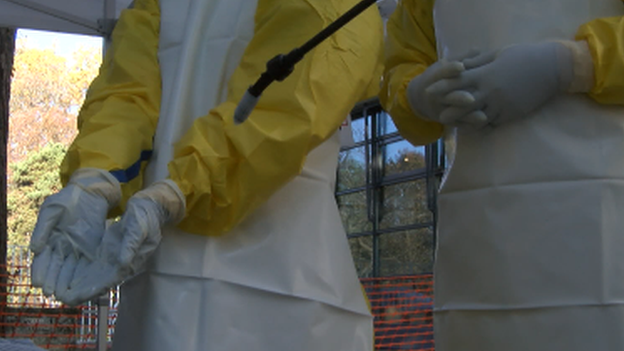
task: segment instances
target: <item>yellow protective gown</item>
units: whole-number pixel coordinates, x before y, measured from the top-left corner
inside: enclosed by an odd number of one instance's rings
[[[264,70],[267,59],[300,45],[357,2],[334,0],[137,0],[133,9],[124,12],[113,35],[112,46],[99,75],[90,90],[80,117],[80,132],[62,165],[65,179],[77,167],[100,167],[111,171],[120,181],[126,198],[140,188],[170,176],[186,194],[187,216],[179,227],[164,227],[162,241],[144,271],[123,284],[113,348],[117,351],[228,350],[316,351],[321,350],[359,351],[372,349],[372,320],[355,271],[333,193],[339,146],[337,129],[357,101],[376,93],[381,72],[382,30],[380,15],[372,8],[308,55],[286,81],[268,87],[246,124],[233,126],[233,110],[244,92]]]
[[[381,99],[405,137],[415,144],[424,144],[438,139],[444,132],[440,124],[425,121],[412,113],[405,98],[407,83],[439,58],[460,57],[475,48],[485,52],[518,43],[529,43],[547,40],[587,40],[594,60],[595,84],[589,94],[561,94],[525,118],[481,133],[463,133],[460,128],[455,132],[456,153],[441,186],[439,201],[438,247],[434,271],[435,287],[434,316],[436,351],[480,351],[484,350],[543,351],[623,350],[624,344],[621,331],[624,327],[624,222],[621,211],[624,206],[624,88],[624,6],[620,0],[437,0],[433,1],[403,1],[388,24],[387,65]]]
[[[371,12],[348,25],[321,45],[306,57],[287,80],[269,87],[246,123],[240,126],[233,125],[233,111],[245,91],[265,69],[266,62],[278,53],[286,53],[303,43],[347,10],[354,2],[303,0],[286,5],[277,0],[259,1],[255,19],[255,33],[227,87],[227,98],[203,117],[198,118],[176,145],[175,156],[169,165],[170,175],[186,196],[187,216],[179,226],[186,231],[202,235],[221,235],[228,232],[289,180],[300,173],[307,154],[334,133],[357,101],[374,96],[379,91],[379,80],[370,78],[382,75],[380,42],[382,33],[373,33],[364,39],[360,33],[370,32]],[[96,78],[90,88],[79,116],[79,134],[71,146],[61,167],[61,178],[65,184],[75,169],[89,167],[110,170],[122,184],[123,199],[120,206],[122,211],[128,198],[143,186],[143,170],[153,151],[153,139],[160,109],[160,70],[158,62],[160,11],[156,0],[135,2],[134,8],[124,11],[113,34],[112,45]]]

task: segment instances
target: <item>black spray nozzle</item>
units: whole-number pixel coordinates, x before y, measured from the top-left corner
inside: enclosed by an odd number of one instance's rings
[[[268,61],[266,67],[266,71],[262,74],[260,78],[254,85],[250,87],[249,91],[254,97],[259,97],[266,88],[274,81],[284,81],[294,70],[295,65],[305,56],[302,54],[300,49],[295,49],[286,55],[280,54]]]
[[[313,37],[300,47],[296,48],[286,55],[280,54],[268,61],[266,65],[267,69],[260,77],[256,83],[249,88],[238,107],[234,117],[237,123],[242,123],[249,115],[257,102],[257,100],[267,87],[275,81],[282,81],[288,77],[294,70],[294,66],[310,51],[323,41],[333,34],[376,2],[378,0],[362,0],[352,8]]]

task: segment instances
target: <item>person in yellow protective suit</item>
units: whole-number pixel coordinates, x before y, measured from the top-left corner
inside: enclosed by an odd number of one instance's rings
[[[333,194],[338,151],[338,128],[356,102],[378,93],[381,72],[383,28],[377,9],[369,9],[306,56],[287,80],[268,87],[247,122],[234,126],[233,113],[244,91],[261,75],[269,58],[299,46],[355,4],[357,0],[136,0],[132,8],[123,12],[112,35],[112,43],[99,73],[89,90],[79,117],[79,133],[62,164],[62,179],[68,186],[44,202],[30,245],[35,255],[32,271],[34,285],[72,305],[95,296],[111,283],[124,280],[113,349],[138,351],[205,350],[334,350],[357,351],[372,350],[372,319],[354,267]],[[120,220],[104,231],[106,214],[124,213]]]
[[[447,134],[454,137],[456,153],[441,186],[439,201],[439,236],[435,268],[435,351],[481,351],[485,350],[530,351],[624,350],[624,304],[624,218],[621,214],[624,204],[624,4],[619,0],[425,0],[401,2],[389,21],[385,77],[380,99],[404,136],[414,144],[428,144]]]

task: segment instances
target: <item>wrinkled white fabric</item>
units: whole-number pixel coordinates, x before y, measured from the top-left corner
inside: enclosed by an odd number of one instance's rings
[[[624,300],[624,217],[620,214],[624,204],[624,108],[613,106],[601,106],[583,94],[562,94],[524,118],[483,133],[457,133],[454,161],[443,182],[439,202],[439,228],[435,272],[435,338],[437,351],[474,351],[493,350],[516,351],[553,351],[624,350]],[[525,44],[553,40],[572,40],[580,25],[595,18],[624,15],[624,8],[620,0],[461,0],[436,0],[434,15],[438,51],[457,56],[473,48],[485,53],[515,44]]]

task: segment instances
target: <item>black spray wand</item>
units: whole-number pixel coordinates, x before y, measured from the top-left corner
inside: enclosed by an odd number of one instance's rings
[[[249,116],[256,105],[263,91],[274,81],[282,81],[288,77],[293,71],[296,64],[310,51],[372,5],[378,0],[363,0],[352,8],[317,34],[302,46],[293,50],[287,54],[279,54],[267,62],[266,70],[255,83],[248,89],[235,110],[234,117],[234,122],[237,124],[243,123]]]

